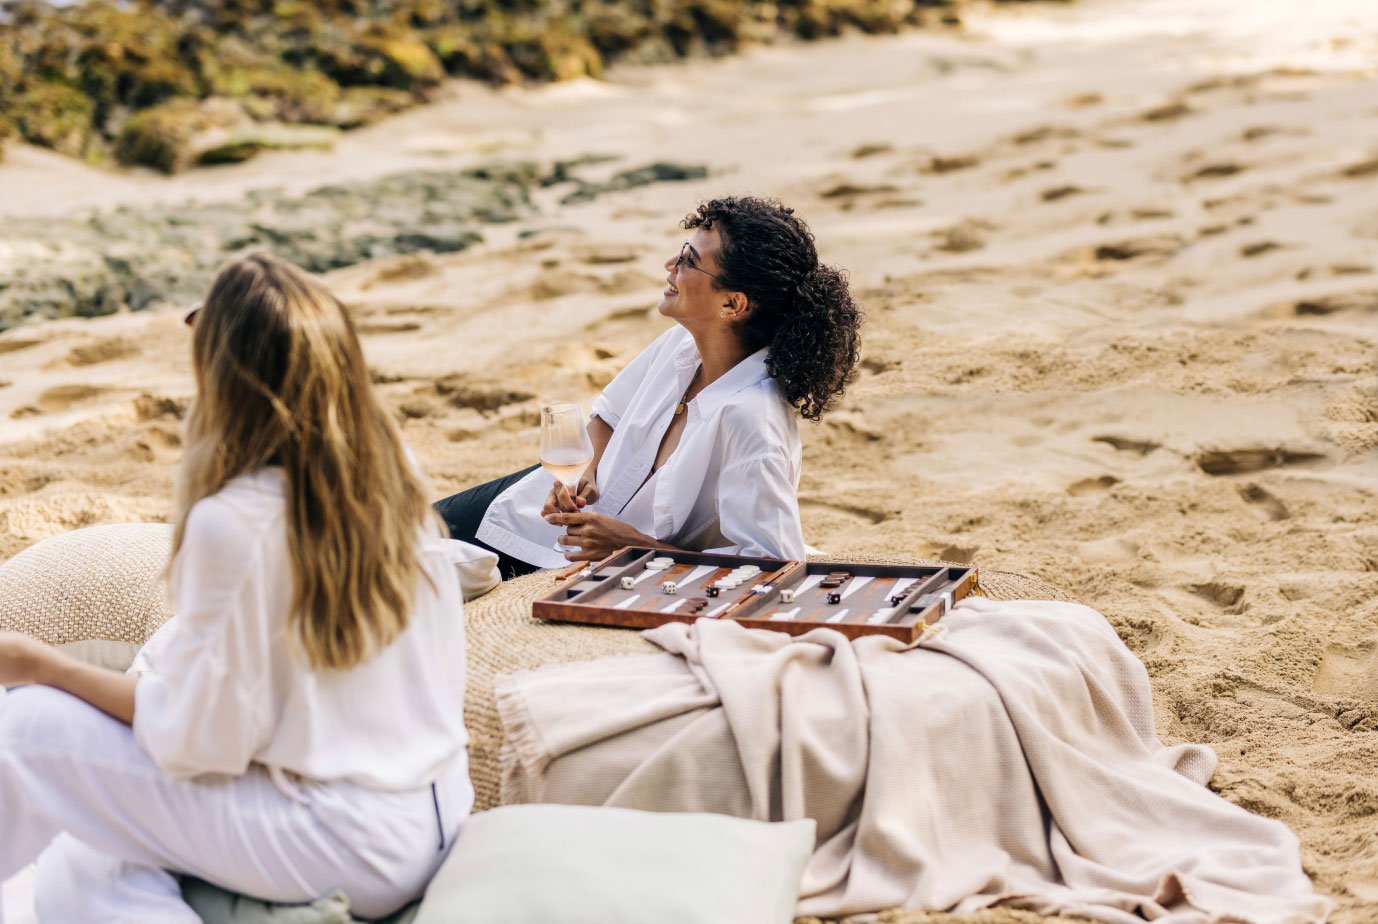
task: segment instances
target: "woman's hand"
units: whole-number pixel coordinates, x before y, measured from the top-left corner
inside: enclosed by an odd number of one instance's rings
[[[571,561],[599,561],[624,546],[657,546],[657,541],[623,522],[605,515],[587,512],[557,512],[545,517],[548,523],[566,526],[566,532],[559,540],[565,544],[578,547],[577,551],[567,553],[566,558]]]
[[[14,632],[0,632],[0,685],[17,685],[41,682],[45,668],[52,658],[53,650],[47,645],[26,635]]]
[[[580,480],[573,494],[559,482],[555,482],[541,511],[541,515],[548,520],[551,515],[559,512],[572,513],[577,512],[586,506],[595,503],[600,496],[598,488],[592,479],[585,477]]]

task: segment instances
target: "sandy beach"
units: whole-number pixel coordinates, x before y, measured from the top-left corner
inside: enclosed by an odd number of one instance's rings
[[[606,155],[594,178],[661,160],[707,166],[707,179],[658,183],[562,205],[560,188],[537,189],[531,216],[482,228],[484,242],[454,255],[412,254],[350,266],[327,277],[356,312],[375,377],[441,496],[535,462],[538,404],[591,398],[667,324],[654,310],[666,260],[685,237],[676,222],[698,199],[730,191],[774,195],[795,207],[816,230],[824,260],[847,268],[868,314],[861,374],[836,412],[804,430],[805,470],[800,492],[807,541],[828,553],[913,554],[1038,575],[1101,611],[1151,671],[1162,738],[1209,742],[1221,757],[1212,787],[1237,804],[1287,823],[1302,841],[1304,865],[1345,924],[1378,920],[1378,224],[1378,6],[1360,1],[1082,0],[1072,5],[973,11],[964,33],[921,32],[755,49],[735,58],[611,71],[605,79],[508,90],[455,82],[434,103],[342,137],[333,151],[271,152],[248,163],[173,176],[97,170],[35,148],[12,147],[0,170],[0,214],[31,221],[127,206],[231,203],[268,186],[287,194],[402,172]],[[87,525],[167,518],[183,409],[191,392],[187,335],[175,305],[106,317],[26,322],[0,335],[0,560],[48,536]]]

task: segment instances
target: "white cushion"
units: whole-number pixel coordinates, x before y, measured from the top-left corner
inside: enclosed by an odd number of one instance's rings
[[[455,565],[460,578],[464,599],[468,602],[495,588],[501,581],[497,554],[478,546],[453,539],[442,539],[441,541],[451,562]]]
[[[414,924],[706,924],[789,924],[793,919],[801,876],[813,848],[816,824],[810,819],[780,823],[759,822],[719,815],[656,813],[617,808],[556,805],[513,805],[476,814],[467,821],[451,853],[427,891]]]

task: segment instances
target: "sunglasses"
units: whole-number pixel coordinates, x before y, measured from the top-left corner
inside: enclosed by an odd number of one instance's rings
[[[690,253],[690,244],[686,241],[682,246],[674,266],[676,271],[683,265],[687,265],[688,267],[717,280],[721,281],[721,276],[706,271],[694,265],[691,261],[692,257]]]
[[[190,328],[194,327],[195,319],[203,306],[203,302],[198,301],[191,304],[184,315],[183,322],[186,327]]]

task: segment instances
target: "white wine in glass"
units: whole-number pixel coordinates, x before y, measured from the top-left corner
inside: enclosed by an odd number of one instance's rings
[[[593,450],[580,407],[576,404],[550,404],[542,407],[539,459],[542,466],[573,495],[593,456]],[[554,547],[559,552],[578,551],[578,547],[555,542]]]

